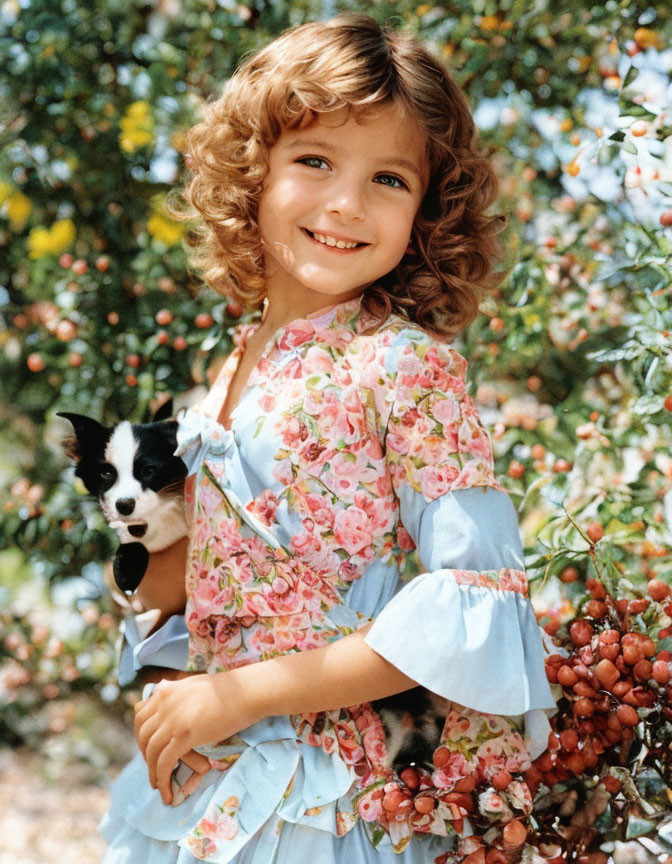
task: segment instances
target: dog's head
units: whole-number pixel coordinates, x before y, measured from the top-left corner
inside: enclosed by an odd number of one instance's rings
[[[176,421],[155,421],[145,424],[135,424],[125,421],[109,428],[84,415],[63,412],[58,415],[70,421],[75,434],[63,440],[64,451],[76,464],[75,473],[82,481],[88,491],[99,499],[104,514],[109,523],[118,530],[122,543],[137,540],[153,542],[157,524],[165,520],[167,508],[174,506],[174,499],[182,497],[186,468],[182,460],[175,456],[177,425]]]

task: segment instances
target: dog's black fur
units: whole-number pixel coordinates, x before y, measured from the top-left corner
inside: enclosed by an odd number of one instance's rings
[[[115,581],[122,591],[131,592],[136,590],[146,570],[150,553],[166,548],[186,534],[183,505],[184,483],[186,467],[183,461],[174,455],[176,447],[177,421],[164,419],[172,413],[172,402],[167,402],[148,424],[131,424],[125,421],[109,428],[84,415],[64,412],[57,414],[71,422],[75,434],[63,441],[64,451],[76,464],[75,473],[82,481],[89,492],[97,498],[108,521],[118,532],[121,542],[113,563]]]

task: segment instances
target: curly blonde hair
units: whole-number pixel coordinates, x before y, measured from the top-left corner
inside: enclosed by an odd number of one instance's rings
[[[193,175],[181,193],[191,209],[170,208],[177,219],[196,219],[190,249],[190,262],[212,288],[237,300],[247,309],[258,309],[264,298],[264,258],[257,218],[258,204],[268,169],[268,155],[283,130],[307,126],[318,114],[345,107],[361,113],[381,104],[396,102],[426,130],[426,153],[429,170],[429,185],[412,228],[411,248],[393,271],[365,290],[362,300],[365,309],[381,319],[394,312],[441,336],[453,337],[477,317],[479,303],[504,277],[493,271],[493,263],[502,254],[495,236],[506,224],[503,216],[485,214],[497,196],[497,176],[485,155],[479,151],[476,129],[466,99],[442,65],[412,36],[383,27],[366,15],[350,14],[292,28],[241,64],[218,99],[204,103],[204,119],[187,132],[187,150]]]

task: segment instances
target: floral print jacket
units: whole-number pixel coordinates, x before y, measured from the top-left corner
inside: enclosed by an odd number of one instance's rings
[[[481,823],[529,812],[529,795],[520,778],[548,728],[538,716],[554,705],[544,674],[541,642],[527,593],[515,512],[494,473],[491,443],[466,388],[466,361],[458,352],[397,316],[376,325],[355,299],[321,310],[278,331],[265,350],[225,428],[217,421],[231,380],[256,323],[239,325],[234,334],[235,347],[205,400],[179,417],[178,452],[188,465],[187,500],[190,533],[186,616],[191,670],[214,672],[324,645],[373,620],[366,643],[410,677],[451,702],[435,764],[424,768],[412,794],[386,763],[385,732],[371,705],[351,706],[340,711],[284,719],[286,735],[308,749],[317,748],[347,768],[345,789],[325,776],[323,806],[305,809],[302,819],[327,819],[331,831],[342,835],[361,819],[374,843],[391,843],[398,853],[418,834],[467,836],[474,830],[454,796],[454,786],[472,775],[487,785],[478,800]],[[241,796],[234,779],[236,759],[251,743],[242,738],[217,765],[231,781],[218,795],[228,806],[211,803],[183,841],[196,857],[228,862],[244,836]],[[407,798],[421,793],[434,803],[394,811],[385,805],[385,796],[395,790]],[[291,770],[281,800],[269,800],[266,816],[287,806],[298,769],[288,755]],[[487,780],[502,769],[511,772],[512,787],[495,795]]]

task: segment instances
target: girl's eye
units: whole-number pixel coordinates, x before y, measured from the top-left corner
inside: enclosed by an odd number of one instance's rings
[[[304,164],[310,167],[317,168],[321,168],[323,165],[328,167],[326,161],[320,157],[311,157],[304,157],[297,160],[298,163]]]
[[[408,188],[406,184],[400,178],[395,175],[387,174],[383,174],[377,176],[376,181],[384,185],[388,186],[392,188]]]

